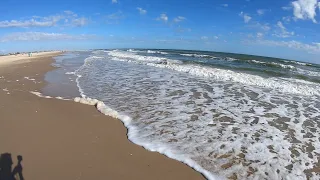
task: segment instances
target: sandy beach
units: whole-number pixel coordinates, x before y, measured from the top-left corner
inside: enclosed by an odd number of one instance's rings
[[[55,68],[50,65],[53,61],[52,57],[57,55],[61,52],[38,53],[30,58],[22,55],[14,56],[0,56],[0,154],[10,153],[13,161],[12,170],[17,164],[17,156],[22,155],[23,178],[27,180],[51,180],[92,179],[96,180],[115,179],[176,179],[204,179],[202,175],[184,164],[166,157],[156,152],[150,152],[130,142],[125,135],[127,131],[120,120],[108,117],[98,112],[94,106],[85,105],[69,101],[64,101],[56,99],[47,99],[38,97],[30,93],[30,91],[40,91],[45,85],[44,74]]]

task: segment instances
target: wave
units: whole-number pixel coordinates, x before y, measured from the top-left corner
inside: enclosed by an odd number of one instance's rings
[[[147,53],[152,54],[162,54],[165,55],[170,53],[159,51],[147,50]]]
[[[219,60],[232,61],[237,61],[240,60],[235,58],[229,57],[218,57],[209,55],[201,54],[180,54],[181,56],[192,57],[200,58],[211,59]]]
[[[216,68],[203,66],[167,58],[134,56],[138,59],[132,59],[132,52],[125,52],[126,58],[120,56],[123,51],[112,51],[114,56],[105,56],[108,54],[86,58],[82,71],[76,71],[78,88],[80,86],[79,79],[87,97],[80,87],[79,89],[83,97],[74,99],[74,101],[85,104],[94,105],[101,113],[120,119],[128,129],[128,139],[133,142],[151,151],[156,151],[187,164],[203,174],[209,179],[218,179],[213,174],[229,177],[234,172],[238,173],[246,172],[247,167],[234,166],[227,169],[218,168],[228,162],[232,162],[233,157],[220,159],[215,157],[214,153],[221,154],[228,153],[231,148],[236,156],[240,150],[240,146],[246,146],[248,150],[244,157],[250,161],[250,168],[263,170],[255,173],[255,177],[269,173],[269,179],[275,179],[282,177],[290,177],[297,179],[302,176],[304,170],[311,166],[317,160],[313,152],[314,158],[307,158],[307,153],[302,153],[299,149],[304,149],[304,145],[309,139],[302,141],[301,121],[297,124],[292,122],[297,112],[305,112],[301,117],[305,117],[311,106],[305,103],[312,99],[316,102],[317,96],[313,97],[291,96],[253,86],[245,86],[248,84],[232,83],[227,81],[238,82],[239,77],[223,82],[219,81],[215,82],[204,78],[199,78],[176,72],[178,67],[185,69],[186,67],[195,68],[196,76],[201,76],[199,70],[203,70],[205,74],[212,71]],[[270,112],[291,117],[291,121],[285,123],[296,130],[295,138],[303,142],[298,145],[300,154],[299,159],[291,156],[290,148],[292,144],[285,137],[288,131],[280,133],[277,129],[265,122],[264,115]],[[211,134],[219,131],[212,126],[214,122],[213,118],[217,111],[232,118],[236,123],[227,125],[229,130],[221,135],[213,142],[206,144],[208,139],[219,136]],[[168,143],[170,136],[154,136],[161,127],[170,132],[182,132],[173,135],[178,143]],[[191,122],[188,114],[193,112],[198,107],[203,107],[202,112],[207,112],[199,116],[201,121]],[[271,78],[276,80],[280,83],[284,82],[299,85],[299,83],[314,87],[314,83],[301,80],[290,81],[286,78]],[[153,124],[142,124],[153,119],[158,120],[159,116],[155,112],[163,110],[171,109],[165,112],[171,112],[172,116],[163,115],[164,119]],[[243,122],[244,117],[262,117],[257,125],[251,126],[247,129],[248,124]],[[203,97],[197,100],[192,99],[193,88],[197,89],[197,92],[206,92],[206,96],[214,102],[204,101],[208,98]],[[254,133],[259,131],[264,129],[266,133],[262,133],[259,141],[252,144],[247,140],[255,137]],[[169,96],[164,92],[173,92],[179,89],[186,95],[178,95],[179,99],[173,100],[177,96]],[[146,96],[148,87],[158,87],[156,81],[160,80],[159,94],[152,88],[150,97]],[[140,107],[147,108],[152,111],[141,111],[141,118],[136,118],[132,111],[141,110]],[[294,171],[288,172],[285,166],[296,160],[300,161],[292,166]],[[149,72],[152,71],[151,80],[143,79],[140,85],[140,79],[144,78],[144,72]],[[233,136],[231,132],[232,127],[238,127],[242,131]],[[277,154],[273,155],[268,150],[268,145],[273,145]],[[249,82],[255,77],[242,73],[237,74],[246,76]],[[216,70],[233,76],[235,72],[226,70],[222,71]],[[266,159],[271,159],[277,157],[274,161],[261,164]],[[185,106],[191,100],[196,106],[189,107]],[[146,65],[162,68],[170,69],[174,71],[143,66]],[[127,80],[133,77],[137,79],[129,84]],[[318,146],[317,137],[311,138],[316,141],[312,145]],[[104,89],[114,82],[118,82],[109,89]],[[188,125],[197,127],[190,132]],[[202,89],[202,85],[209,85],[209,89]],[[175,102],[171,105],[161,104],[164,102]],[[137,109],[130,109],[132,103],[136,105]],[[221,151],[221,144],[229,148]],[[163,80],[170,80],[170,84],[162,83]],[[119,97],[128,100],[123,104]],[[257,100],[250,99],[257,93]],[[218,110],[211,114],[210,108]],[[298,103],[300,107],[289,106]],[[205,76],[215,80],[216,77]],[[143,100],[151,101],[149,105]],[[307,163],[311,165],[307,167],[303,165]],[[135,97],[132,102],[129,97]],[[212,151],[211,147],[218,147]],[[242,94],[241,91],[250,91]],[[300,98],[305,99],[300,103]],[[244,100],[248,103],[241,104]],[[262,160],[257,163],[252,161]],[[267,105],[261,105],[264,101]],[[191,139],[183,139],[188,136]],[[248,109],[253,107],[252,112]],[[103,83],[108,86],[99,85]],[[170,117],[177,117],[177,122],[174,118]],[[127,71],[128,67],[132,71]],[[276,105],[274,109],[270,107]],[[245,139],[242,134],[246,134]],[[154,138],[163,140],[158,141]],[[264,138],[270,136],[271,138]]]
[[[279,63],[273,62],[265,62],[254,60],[248,60],[249,63],[261,64],[272,67],[278,67],[286,69],[296,69],[296,67],[292,65],[287,65]]]
[[[306,81],[296,81],[296,79],[288,78],[274,78],[276,77],[265,78],[260,76],[254,75],[222,69],[191,64],[177,64],[165,58],[144,56],[126,52],[117,52],[111,51],[107,54],[112,57],[114,57],[110,60],[124,61],[152,66],[161,68],[165,68],[181,72],[192,74],[192,75],[205,77],[219,81],[229,81],[243,84],[248,85],[257,86],[270,89],[273,89],[281,92],[305,95],[309,96],[314,95],[320,96],[320,85]],[[166,62],[168,63],[161,63]]]
[[[296,65],[307,66],[311,66],[313,65],[309,63],[305,63],[296,61],[291,61],[283,60],[283,62],[287,63],[298,64]]]
[[[90,98],[91,97],[86,97],[85,93],[84,93],[79,84],[79,79],[82,77],[79,74],[76,82],[78,86],[82,97],[78,97],[74,98],[74,101],[83,104],[92,105],[96,107],[98,111],[105,115],[121,120],[125,126],[128,130],[127,135],[129,140],[135,144],[141,146],[150,151],[157,152],[161,153],[170,158],[181,162],[189,166],[202,174],[210,180],[222,179],[206,170],[197,163],[190,158],[185,155],[170,149],[170,148],[163,144],[153,144],[139,139],[138,128],[132,124],[132,118],[124,114],[120,113],[108,106],[103,102],[99,100]],[[79,68],[76,72],[78,72],[85,66],[90,65],[92,60],[103,58],[101,57],[90,57],[85,59],[84,65]]]
[[[206,55],[196,54],[179,54],[182,56],[195,57],[212,57],[210,55]]]
[[[129,52],[136,53],[141,53],[156,54],[161,54],[166,55],[170,53],[160,51],[150,50],[141,50],[129,49],[125,51]]]
[[[191,57],[206,58],[215,59],[219,59],[221,58],[213,56],[201,54],[180,54],[182,56]]]
[[[320,72],[318,72],[307,70],[302,69],[298,68],[297,67],[297,71],[298,73],[310,76],[320,77]]]
[[[302,69],[294,66],[292,65],[287,65],[279,63],[271,62],[263,62],[255,60],[250,60],[247,62],[252,63],[261,64],[272,67],[279,67],[285,69],[289,69],[293,72],[303,75],[311,76],[320,77],[320,72],[313,71],[309,70]],[[300,63],[303,64],[308,65],[305,63]]]

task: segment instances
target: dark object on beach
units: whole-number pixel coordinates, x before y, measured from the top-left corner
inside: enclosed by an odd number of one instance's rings
[[[12,173],[12,164],[13,164],[12,160],[11,155],[10,153],[3,153],[5,154],[1,154],[0,159],[0,180],[14,180]]]
[[[0,157],[0,180],[24,180],[24,178],[22,172],[23,167],[22,169],[21,161],[23,160],[21,155],[17,155],[18,163],[12,171],[12,167],[13,163],[12,158],[10,153],[2,153]],[[19,178],[17,179],[15,179],[15,175],[17,174]]]
[[[19,155],[17,156],[18,162],[18,163],[13,170],[12,174],[14,177],[17,173],[18,174],[19,180],[24,180],[24,178],[22,173],[23,167],[22,169],[21,161],[23,160],[21,155]]]

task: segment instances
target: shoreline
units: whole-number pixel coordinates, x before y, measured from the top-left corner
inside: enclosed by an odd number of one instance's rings
[[[22,155],[23,174],[26,179],[130,179],[205,179],[202,175],[186,165],[180,162],[168,158],[160,153],[148,151],[141,147],[130,142],[127,138],[126,134],[127,130],[120,120],[106,116],[97,111],[94,107],[85,105],[71,101],[64,101],[53,99],[39,98],[28,91],[39,91],[45,86],[44,77],[45,73],[56,68],[51,66],[52,58],[45,55],[38,58],[35,57],[27,61],[20,60],[15,62],[20,63],[8,63],[4,66],[0,65],[0,97],[2,100],[0,103],[0,113],[2,114],[0,130],[0,153],[11,153],[15,165],[17,163],[15,156]]]

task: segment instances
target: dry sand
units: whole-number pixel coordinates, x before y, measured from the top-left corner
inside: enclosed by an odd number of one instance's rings
[[[25,58],[0,57],[0,72],[0,153],[11,153],[14,163],[12,169],[17,163],[17,154],[22,156],[23,177],[27,180],[63,180],[82,179],[86,180],[127,179],[134,179],[139,180],[148,179],[204,179],[202,175],[185,165],[155,152],[150,152],[128,141],[126,135],[127,130],[120,121],[101,114],[92,106],[54,99],[39,98],[28,91],[33,90],[40,90],[45,84],[44,75],[47,71],[52,70],[52,53],[46,53],[26,60]],[[35,82],[25,79],[25,76],[36,79]]]
[[[27,61],[33,60],[33,59],[42,57],[46,57],[51,56],[55,54],[59,54],[61,52],[59,51],[49,51],[51,52],[46,52],[32,53],[32,55],[31,57],[26,53],[21,54],[13,55],[0,56],[0,66],[1,66],[14,63],[21,63],[19,62],[25,63]]]

